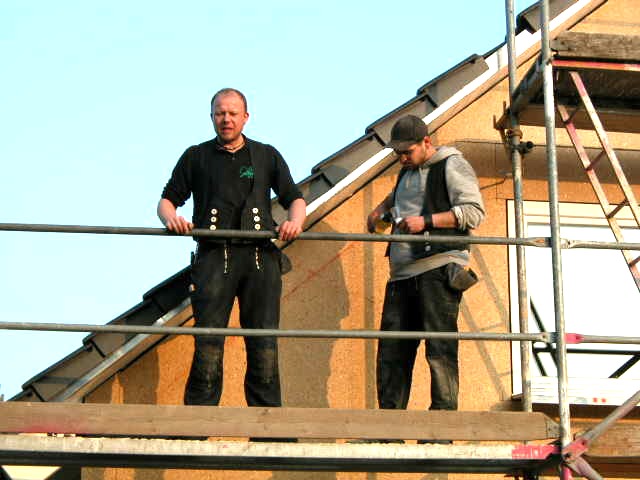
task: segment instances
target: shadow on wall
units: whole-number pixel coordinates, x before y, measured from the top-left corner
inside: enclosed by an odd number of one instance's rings
[[[123,395],[122,400],[124,404],[156,404],[161,403],[158,393],[160,389],[160,360],[156,347],[142,357],[131,367],[142,370],[136,373],[138,374],[121,375],[121,380]],[[133,469],[132,480],[163,480],[164,476],[164,470],[151,470]],[[110,480],[105,475],[104,480]],[[118,472],[112,468],[112,472]]]
[[[290,278],[284,277],[284,286],[281,317],[281,329],[327,330],[339,330],[341,321],[349,312],[349,297],[346,288],[340,254],[347,242],[298,242],[287,248],[286,252],[292,259],[294,267]],[[284,405],[292,407],[329,407],[329,397],[328,384],[331,373],[331,361],[336,339],[280,338],[280,361]],[[273,471],[271,480],[306,480],[310,478],[309,472],[291,472]],[[336,480],[335,472],[314,472],[312,479],[317,480]],[[320,231],[333,231],[324,223],[318,223],[314,229]]]
[[[464,296],[460,308],[459,322],[463,321],[467,323],[469,332],[481,332],[485,331],[510,332],[509,315],[506,302],[501,293],[500,289],[496,283],[490,264],[480,248],[476,245],[472,245],[471,254],[476,263],[481,282],[486,291],[482,298],[485,304],[492,303],[497,317],[494,322],[489,322],[485,319],[477,319]],[[483,341],[476,341],[474,345],[486,370],[490,381],[498,399],[505,400],[510,397],[510,393],[506,388],[503,378],[505,375],[510,376],[510,372],[497,365],[487,343]]]
[[[342,319],[349,314],[349,296],[346,290],[343,268],[340,255],[347,242],[298,242],[291,245],[285,252],[291,257],[295,270],[288,274],[290,278],[284,277],[284,287],[282,303],[281,329],[340,330]],[[310,407],[329,407],[328,384],[331,373],[331,358],[337,339],[283,338],[280,341],[280,359],[284,401],[286,406]],[[313,229],[317,231],[328,232],[332,231],[325,222],[320,222]]]

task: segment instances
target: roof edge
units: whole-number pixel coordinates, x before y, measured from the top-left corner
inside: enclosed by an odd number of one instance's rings
[[[431,133],[435,131],[494,85],[508,76],[508,59],[506,41],[485,58],[489,68],[450,97],[422,119],[430,126]],[[374,167],[380,168],[380,163],[389,158],[393,152],[388,148],[383,148],[347,175],[324,194],[312,202],[307,207],[307,215],[311,214],[333,198],[349,185],[364,175]],[[604,4],[608,0],[578,0],[553,18],[550,22],[549,29],[553,36],[569,28]],[[540,51],[541,32],[539,30],[534,33],[524,30],[516,35],[516,60],[518,67]]]

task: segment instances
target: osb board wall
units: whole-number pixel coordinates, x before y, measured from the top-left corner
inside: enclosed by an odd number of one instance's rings
[[[583,32],[613,33],[620,35],[640,35],[640,3],[635,0],[608,0],[606,3],[574,27],[571,29],[576,31]]]
[[[307,242],[299,241],[286,250],[294,262],[294,270],[285,277],[282,307],[282,328],[339,329],[377,329],[388,268],[383,243],[341,242]],[[283,339],[281,343],[281,369],[285,405],[343,408],[375,408],[375,342],[370,340]],[[180,403],[192,352],[192,341],[186,337],[176,337],[162,344],[94,393],[88,400],[94,402],[153,403]],[[461,410],[484,410],[503,409],[510,393],[510,375],[508,347],[494,342],[479,343],[463,342],[460,349],[461,371]],[[463,303],[460,322],[461,331],[507,331],[507,308],[503,277],[506,256],[498,251],[498,256],[490,248],[474,251],[474,267],[483,277],[483,281],[473,289]],[[174,478],[241,479],[307,479],[426,478],[422,475],[314,473],[312,477],[304,473],[171,471],[96,469],[84,469],[85,479],[170,479]],[[378,178],[314,227],[313,231],[364,232],[366,215],[392,188],[397,166]],[[227,345],[223,405],[245,405],[242,390],[243,352],[240,342],[230,339]],[[423,409],[429,405],[429,377],[422,348],[416,366],[415,379],[410,408]],[[494,200],[487,203],[490,218],[499,219],[499,211]],[[482,184],[491,186],[493,179],[483,177]],[[232,324],[238,324],[235,314]]]
[[[308,242],[298,241],[285,250],[293,260],[294,270],[284,277],[281,328],[322,329],[377,329],[388,270],[383,244],[348,242]],[[281,339],[280,361],[285,405],[342,408],[375,408],[375,342],[370,340]],[[506,236],[506,199],[511,198],[510,166],[501,148],[498,132],[493,129],[493,116],[500,116],[508,92],[505,80],[438,130],[435,139],[439,144],[456,144],[464,151],[478,173],[488,218],[475,233],[482,236]],[[191,337],[179,336],[164,342],[90,395],[86,400],[92,402],[180,404],[193,352]],[[511,382],[509,344],[505,342],[465,342],[460,345],[461,384],[460,405],[461,410],[499,410],[518,408],[510,402]],[[461,331],[509,332],[508,265],[506,248],[501,246],[473,246],[471,264],[481,277],[481,282],[467,293],[461,307],[459,326]],[[237,472],[112,469],[83,469],[83,478],[92,480],[221,479],[392,479],[479,478],[475,475],[369,474],[353,473]],[[397,167],[392,167],[313,227],[312,231],[365,232],[365,216],[392,188]],[[639,27],[633,20],[640,18],[637,0],[611,0],[574,30],[640,34]],[[245,406],[242,384],[244,372],[244,350],[241,338],[227,338],[225,362],[225,385],[221,405]],[[422,346],[415,369],[410,409],[423,409],[429,405],[429,377]],[[571,166],[561,177],[561,200],[593,203],[593,195],[585,183],[576,180]],[[533,162],[525,173],[525,199],[541,200],[547,199],[547,184],[537,170],[544,162]],[[640,149],[640,140],[634,135],[617,134],[610,137],[617,148]],[[544,129],[525,128],[525,139],[544,146]],[[558,145],[570,145],[568,138],[558,129]],[[238,326],[237,308],[233,310],[230,326]],[[595,137],[587,136],[586,145],[597,146]]]

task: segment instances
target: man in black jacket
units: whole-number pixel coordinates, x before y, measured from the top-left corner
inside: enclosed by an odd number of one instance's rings
[[[211,116],[217,136],[213,139],[188,148],[181,157],[164,189],[157,210],[160,219],[168,230],[186,234],[194,228],[207,229],[277,230],[280,240],[292,241],[301,233],[306,214],[306,204],[292,178],[286,162],[274,147],[246,138],[242,132],[249,117],[245,95],[234,89],[223,89],[215,94],[211,103]],[[209,241],[200,238],[192,267],[192,304],[197,327],[222,328],[227,326],[234,299],[238,298],[242,328],[278,329],[281,289],[281,252],[268,240],[247,241],[238,239]],[[247,369],[244,384],[248,406],[281,406],[277,342],[276,337],[246,337],[245,341],[247,356]],[[185,392],[185,405],[218,405],[222,390],[224,337],[196,336],[193,361]],[[277,227],[271,215],[270,191],[277,193],[279,202],[288,212],[288,219]],[[177,214],[177,208],[183,205],[192,193],[194,198],[194,209],[192,223]]]

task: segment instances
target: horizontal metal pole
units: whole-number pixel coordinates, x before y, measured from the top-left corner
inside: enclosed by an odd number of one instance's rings
[[[640,337],[609,336],[581,335],[580,338],[580,343],[601,343],[624,344],[640,344]],[[612,350],[612,354],[619,354],[623,355],[626,353],[624,351],[620,351]],[[627,354],[632,354],[635,352],[627,352]],[[639,351],[634,353],[640,353]]]
[[[313,338],[345,338],[368,339],[386,338],[393,339],[448,339],[502,341],[528,341],[548,343],[556,343],[558,335],[554,332],[526,333],[450,332],[389,331],[369,330],[331,330],[309,329],[259,329],[184,327],[161,326],[72,324],[33,322],[0,322],[0,330],[67,332],[90,332],[113,333],[170,335],[186,335],[221,336]],[[579,334],[580,343],[640,344],[640,337],[606,336],[585,335]],[[614,353],[629,354],[623,351]]]
[[[221,230],[195,229],[185,234],[174,233],[164,228],[139,227],[97,226],[42,224],[10,223],[0,223],[0,231],[53,233],[101,234],[207,238],[212,239],[229,239],[268,240],[277,239],[278,233],[271,231]],[[409,234],[379,234],[357,233],[321,232],[302,232],[297,240],[353,241],[372,242],[405,242],[409,243],[418,242],[460,244],[513,245],[539,247],[550,247],[550,237],[530,237],[524,238],[467,236],[427,234],[423,235]],[[640,243],[604,242],[560,239],[561,248],[577,248],[631,250],[640,250]]]
[[[337,330],[267,329],[217,328],[124,325],[99,325],[24,322],[0,322],[0,330],[50,331],[55,332],[94,332],[175,335],[232,336],[257,337],[342,338],[374,339],[379,338],[402,339],[425,339],[429,338],[471,340],[510,341],[529,341],[548,342],[551,337],[549,333],[522,334],[518,333],[482,333],[460,332],[416,332],[365,330],[351,330],[341,331]]]
[[[640,243],[626,242],[607,242],[599,241],[577,240],[565,240],[567,243],[562,247],[568,249],[580,248],[591,249],[601,249],[624,250],[640,250]]]
[[[579,344],[600,343],[623,344],[640,344],[640,337],[622,336],[608,336],[586,335],[574,333],[567,333],[565,336],[565,340],[567,344]],[[553,344],[558,342],[558,332],[547,332],[550,336],[549,343]],[[629,352],[612,350],[612,355],[614,352],[622,355],[632,355],[640,352]],[[581,349],[573,349],[572,353],[578,353],[577,350],[584,351],[588,351]],[[538,350],[549,350],[546,348],[538,348]]]
[[[191,237],[213,239],[230,239],[266,240],[277,239],[278,234],[272,231],[222,230],[194,229],[185,234],[174,233],[164,228],[135,227],[93,226],[9,223],[0,223],[0,231],[10,231],[52,233],[78,233],[101,234],[162,236],[177,237]],[[504,237],[463,237],[455,235],[376,234],[362,233],[316,232],[302,232],[297,239],[301,240],[361,241],[366,242],[417,242],[465,244],[469,243],[525,245],[542,247],[547,246],[547,238],[543,237],[517,239]]]
[[[640,355],[640,350],[614,349],[579,348],[567,348],[567,353],[572,354],[604,355],[614,355],[635,356]],[[537,353],[555,353],[555,347],[548,345],[543,346],[534,346],[533,351]],[[631,341],[620,342],[626,344],[630,344],[634,343],[635,337],[624,338]],[[614,343],[608,341],[606,342],[596,342],[599,343]],[[609,338],[616,338],[614,337],[606,337]]]

